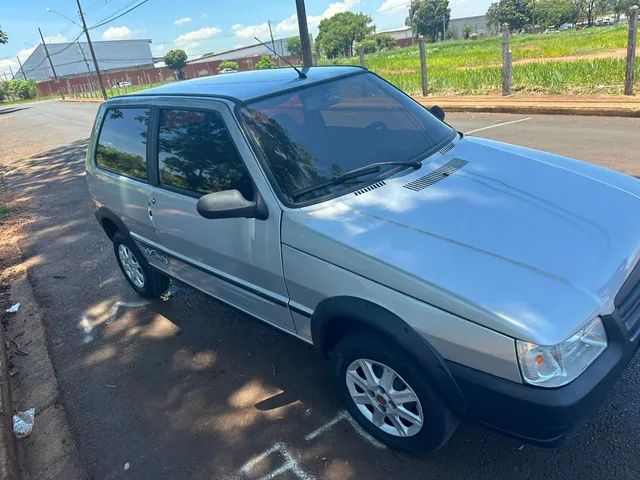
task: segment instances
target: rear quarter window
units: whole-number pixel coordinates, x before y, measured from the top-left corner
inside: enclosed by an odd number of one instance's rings
[[[147,181],[147,167],[146,150],[150,112],[150,108],[110,108],[106,111],[99,134],[95,155],[96,164],[103,169],[137,179]]]

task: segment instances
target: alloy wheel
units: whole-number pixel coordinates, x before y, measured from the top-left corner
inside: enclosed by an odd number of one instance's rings
[[[145,280],[144,273],[140,264],[131,250],[125,244],[118,244],[118,254],[124,271],[131,282],[138,288],[144,288]]]
[[[345,377],[349,393],[356,406],[363,415],[367,419],[377,427],[388,434],[401,437],[410,437],[419,433],[424,424],[423,410],[417,395],[408,383],[396,372],[388,366],[380,362],[367,359],[356,359],[347,368]]]

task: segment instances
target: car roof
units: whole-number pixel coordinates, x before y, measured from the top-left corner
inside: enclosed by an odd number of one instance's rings
[[[291,67],[239,72],[230,74],[209,76],[190,80],[174,82],[123,96],[127,98],[141,96],[211,96],[227,98],[237,102],[242,102],[257,98],[274,94],[291,89],[313,84],[365,71],[362,67],[348,66],[307,67],[302,71],[307,75],[307,79],[300,78],[296,71]]]

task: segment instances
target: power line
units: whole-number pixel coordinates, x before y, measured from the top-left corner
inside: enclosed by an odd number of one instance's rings
[[[150,0],[142,0],[142,1],[123,12],[109,19],[95,25],[89,28],[91,30],[97,28],[113,21],[119,18],[136,9],[149,1]]]

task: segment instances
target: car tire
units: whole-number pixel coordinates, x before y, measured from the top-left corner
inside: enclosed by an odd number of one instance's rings
[[[131,238],[117,231],[112,239],[116,258],[119,266],[125,278],[134,290],[141,296],[145,298],[152,299],[158,298],[169,288],[169,278],[155,269],[148,263]]]
[[[410,453],[427,453],[435,451],[445,444],[456,430],[459,420],[431,384],[426,374],[406,351],[379,333],[371,331],[351,332],[341,339],[330,354],[332,370],[338,391],[349,412],[365,431],[379,441],[393,449]],[[369,361],[371,369],[379,384],[380,391],[365,391],[366,387],[372,385],[365,380],[362,361]],[[392,387],[384,390],[385,381],[377,376],[393,379],[391,383]],[[374,419],[380,424],[380,415],[385,415],[382,426],[375,425]],[[413,399],[414,394],[418,402],[406,401]],[[361,378],[354,382],[354,374]],[[386,412],[378,411],[382,407]],[[384,377],[385,372],[391,376]],[[422,421],[417,420],[421,415]]]

